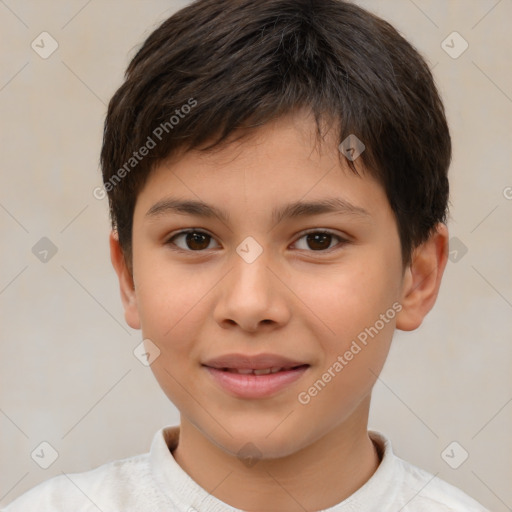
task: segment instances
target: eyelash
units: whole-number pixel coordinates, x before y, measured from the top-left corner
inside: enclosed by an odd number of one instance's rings
[[[173,242],[177,237],[193,233],[205,235],[211,239],[215,238],[205,231],[197,229],[187,229],[176,233],[167,240],[166,245],[170,246],[172,250],[180,252],[199,253],[203,253],[208,251],[208,249],[198,250],[196,251],[188,249],[183,249],[179,247]],[[315,230],[311,230],[301,233],[299,237],[294,243],[310,234],[324,234],[329,235],[339,240],[338,246],[342,246],[350,242],[349,240],[329,230],[323,229],[317,229]],[[300,249],[304,251],[314,253],[326,253],[330,252],[337,247],[336,245],[324,250],[310,250]]]

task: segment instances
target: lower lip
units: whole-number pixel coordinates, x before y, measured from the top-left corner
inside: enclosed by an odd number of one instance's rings
[[[295,369],[282,371],[272,374],[257,375],[251,374],[241,374],[229,372],[206,366],[206,369],[220,387],[229,393],[239,398],[263,398],[268,397],[274,394],[288,386],[302,377],[309,367],[305,365]]]

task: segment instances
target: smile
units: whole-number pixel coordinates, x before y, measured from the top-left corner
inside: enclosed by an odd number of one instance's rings
[[[203,366],[217,387],[237,398],[252,399],[258,399],[270,397],[285,389],[301,378],[308,369],[310,365],[306,364],[294,367],[275,367],[255,369],[245,368],[216,368],[207,366]]]
[[[277,373],[283,371],[293,370],[299,367],[299,366],[295,367],[287,367],[289,368],[281,367],[276,367],[261,369],[253,369],[231,368],[223,368],[220,370],[232,373],[236,373],[246,375],[254,374],[255,375],[266,375],[272,373],[272,374]]]

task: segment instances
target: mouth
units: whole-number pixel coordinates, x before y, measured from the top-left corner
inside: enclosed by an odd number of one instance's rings
[[[240,371],[248,370],[250,372],[263,370],[262,374],[274,373],[284,369],[293,369],[297,367],[307,365],[305,361],[291,359],[282,355],[267,353],[262,353],[254,355],[233,353],[226,354],[204,361],[203,365],[220,370],[231,371],[231,370]]]
[[[310,369],[310,364],[294,361],[278,356],[264,354],[256,357],[233,355],[225,356],[209,361],[201,366],[208,372],[216,386],[233,397],[247,399],[257,399],[268,398],[289,387],[303,376]]]
[[[304,367],[308,367],[309,365],[305,364],[289,367],[274,367],[257,369],[249,368],[213,368],[219,370],[225,372],[233,373],[243,375],[262,375],[275,374],[281,372],[285,372],[300,369]]]

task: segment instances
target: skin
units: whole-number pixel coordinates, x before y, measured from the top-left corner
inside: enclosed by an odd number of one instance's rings
[[[127,324],[158,346],[161,355],[150,365],[159,384],[181,413],[180,440],[173,454],[178,464],[204,489],[233,507],[257,511],[313,511],[330,507],[344,500],[364,484],[377,469],[380,459],[367,433],[371,391],[388,354],[394,329],[412,330],[418,327],[436,299],[447,258],[448,229],[440,223],[428,241],[415,249],[411,264],[403,267],[396,221],[383,188],[355,160],[361,175],[357,176],[339,161],[336,135],[329,132],[321,144],[315,144],[314,121],[305,112],[297,112],[258,128],[250,138],[205,155],[192,150],[155,168],[137,199],[134,215],[132,265],[127,265],[114,232],[110,238],[112,263],[118,275]],[[238,399],[219,388],[201,364],[210,358],[233,352],[255,355],[268,351],[311,364],[299,381],[265,399]],[[402,308],[324,388],[305,405],[298,402],[298,393],[308,390],[366,328],[373,325],[395,303]],[[308,201],[340,197],[367,213],[325,213],[273,222],[271,210],[294,201]],[[168,197],[199,200],[228,212],[228,222],[170,211],[153,217],[146,214],[154,204]],[[250,265],[235,250],[248,235],[255,239],[264,252]],[[236,454],[249,442],[259,450],[259,460],[249,468]],[[172,238],[180,230],[194,228],[209,235],[195,243],[184,236]],[[334,234],[316,243],[302,233],[311,229]]]

